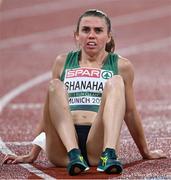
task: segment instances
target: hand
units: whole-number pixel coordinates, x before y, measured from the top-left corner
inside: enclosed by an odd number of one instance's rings
[[[6,155],[2,161],[2,165],[5,164],[10,164],[25,163],[32,163],[33,162],[33,158],[29,155],[31,154],[18,156],[7,154],[9,155]]]
[[[159,159],[166,158],[166,156],[163,152],[162,150],[154,150],[152,151],[148,151],[150,152],[143,157],[145,159],[151,160],[155,159]]]

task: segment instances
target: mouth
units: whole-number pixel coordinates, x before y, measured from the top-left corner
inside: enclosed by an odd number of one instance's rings
[[[85,45],[89,48],[94,48],[98,45],[94,42],[89,42]]]

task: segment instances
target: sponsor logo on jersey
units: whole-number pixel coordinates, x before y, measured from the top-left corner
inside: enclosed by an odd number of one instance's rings
[[[100,71],[101,71],[100,69],[88,68],[76,68],[78,69],[68,70],[67,70],[66,74],[66,78],[82,77],[89,77],[96,78],[100,78]]]
[[[110,71],[103,71],[102,74],[102,78],[104,79],[108,79],[112,77],[113,75],[114,74]]]

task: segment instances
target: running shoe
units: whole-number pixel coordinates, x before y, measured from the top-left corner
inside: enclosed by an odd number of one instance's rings
[[[123,171],[123,167],[120,161],[118,160],[114,149],[108,148],[106,148],[104,152],[102,154],[100,158],[99,165],[98,163],[97,171],[102,172],[106,172],[108,174],[119,174]]]
[[[69,152],[68,153],[68,154],[70,161],[67,167],[67,168],[69,175],[73,176],[76,175],[80,174],[81,172],[89,170],[89,168],[86,162],[81,154],[80,150],[75,148],[73,149]]]

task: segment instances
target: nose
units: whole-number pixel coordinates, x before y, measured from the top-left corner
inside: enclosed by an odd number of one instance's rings
[[[95,38],[95,32],[92,30],[91,30],[88,36],[88,38],[93,39]]]

